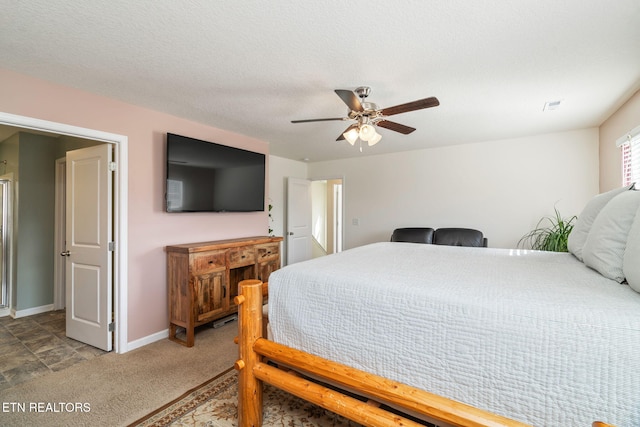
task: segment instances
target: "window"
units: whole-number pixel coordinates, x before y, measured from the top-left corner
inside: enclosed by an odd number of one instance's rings
[[[637,127],[627,134],[617,140],[616,145],[622,149],[622,185],[625,186],[635,182],[640,186],[640,127]]]

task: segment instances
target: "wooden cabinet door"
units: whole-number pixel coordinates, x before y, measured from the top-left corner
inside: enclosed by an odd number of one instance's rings
[[[197,322],[200,322],[215,318],[218,314],[225,312],[229,306],[229,298],[226,280],[225,269],[211,272],[194,275],[194,307]]]

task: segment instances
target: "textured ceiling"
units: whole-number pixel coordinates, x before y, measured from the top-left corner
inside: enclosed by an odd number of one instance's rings
[[[52,0],[0,1],[0,67],[118,99],[268,141],[272,155],[316,161],[539,134],[598,126],[640,87],[640,0],[447,0],[350,1],[332,0],[309,2],[290,0],[254,1],[97,0],[69,1]],[[353,89],[364,84],[373,88],[368,100],[386,107],[431,96],[439,98],[441,106],[394,116],[392,120],[418,129],[410,135],[403,135],[381,128],[382,142],[361,152],[344,141],[334,142],[350,122],[291,124],[291,120],[343,116],[348,111],[333,89]],[[559,110],[542,112],[545,101],[563,100]]]

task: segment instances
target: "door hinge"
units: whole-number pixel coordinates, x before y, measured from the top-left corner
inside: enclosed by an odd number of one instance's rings
[[[108,166],[108,170],[111,171],[116,171],[116,163],[114,162],[109,162]]]
[[[109,332],[113,332],[115,329],[115,322],[111,322],[108,326],[108,330]]]
[[[109,242],[108,243],[108,251],[112,252],[115,251],[115,242],[111,241]]]

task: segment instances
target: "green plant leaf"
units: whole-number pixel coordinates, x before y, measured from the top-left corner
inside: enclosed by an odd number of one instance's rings
[[[563,218],[558,209],[554,207],[555,215],[552,217],[543,217],[537,224],[535,228],[523,236],[518,243],[519,247],[529,244],[532,249],[537,250],[561,252],[568,252],[567,242],[569,235],[573,229],[574,223],[577,218],[575,215],[567,219]]]

